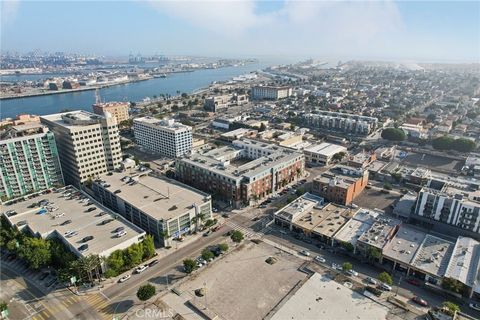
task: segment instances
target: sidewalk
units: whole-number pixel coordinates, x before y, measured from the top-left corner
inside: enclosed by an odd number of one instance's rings
[[[147,264],[152,261],[157,259],[161,259],[190,244],[196,241],[202,237],[202,232],[198,232],[197,234],[193,235],[186,236],[183,241],[172,240],[171,243],[172,244],[170,249],[166,249],[165,247],[156,249],[156,255],[150,259],[143,262],[142,261],[142,265]],[[107,279],[99,284],[91,288],[82,286],[81,287],[77,287],[78,291],[76,293],[73,286],[69,286],[68,288],[73,294],[78,295],[85,295],[99,292],[99,291],[107,288],[117,283],[120,278],[127,274],[129,274],[134,270],[128,270],[123,273],[115,277]],[[220,217],[216,217],[218,221],[216,225],[220,225],[224,223],[224,219]]]

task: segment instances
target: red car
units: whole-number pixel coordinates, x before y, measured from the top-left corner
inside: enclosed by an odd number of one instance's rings
[[[407,279],[406,282],[412,285],[419,286],[421,285],[421,282],[419,280],[415,279]]]
[[[412,301],[422,306],[427,307],[428,305],[428,303],[423,299],[417,296],[414,296],[412,299]]]

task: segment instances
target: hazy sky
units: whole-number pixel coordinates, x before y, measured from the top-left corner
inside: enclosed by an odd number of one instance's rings
[[[382,59],[480,61],[480,1],[459,2],[455,1],[372,1],[368,2],[320,1],[128,1],[15,1],[1,0],[1,49],[22,52],[36,50],[90,53],[101,55],[127,55],[131,53],[159,53],[171,55],[196,55],[236,57],[260,55],[277,55],[315,57]]]

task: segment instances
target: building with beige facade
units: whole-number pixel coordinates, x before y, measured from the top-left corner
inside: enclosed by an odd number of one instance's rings
[[[93,113],[103,116],[107,111],[109,113],[117,119],[117,123],[120,124],[120,122],[124,121],[129,119],[129,111],[130,102],[108,102],[106,103],[95,103],[93,106]]]
[[[41,116],[41,122],[49,128],[54,133],[65,183],[80,187],[86,180],[104,175],[108,172],[120,168],[122,159],[122,153],[120,145],[119,131],[116,118],[107,113],[105,117],[82,110]]]

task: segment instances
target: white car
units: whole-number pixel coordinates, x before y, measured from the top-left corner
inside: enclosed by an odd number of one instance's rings
[[[128,278],[129,280],[131,276],[132,275],[128,274],[119,279],[119,282],[122,283],[128,280]]]
[[[116,233],[116,237],[119,238],[126,235],[128,233],[125,231],[119,231],[121,232]]]
[[[352,270],[347,271],[347,275],[348,274],[352,276],[358,276],[358,272],[354,271],[356,270],[350,269]]]
[[[140,266],[136,268],[135,272],[138,274],[142,273],[144,271],[148,268],[148,265],[142,265],[144,266]]]
[[[316,261],[321,263],[325,263],[326,262],[325,258],[324,258],[320,256],[317,256],[313,259]]]
[[[392,289],[392,287],[384,283],[381,283],[380,285],[380,289],[381,289],[385,291],[391,291]]]
[[[480,304],[478,303],[471,303],[470,302],[469,307],[475,310],[480,311]]]
[[[367,277],[366,280],[369,284],[376,285],[377,283],[378,282],[374,279],[370,277]]]
[[[306,250],[302,250],[301,252],[300,250],[300,254],[308,257],[309,255],[310,257],[310,252]]]

